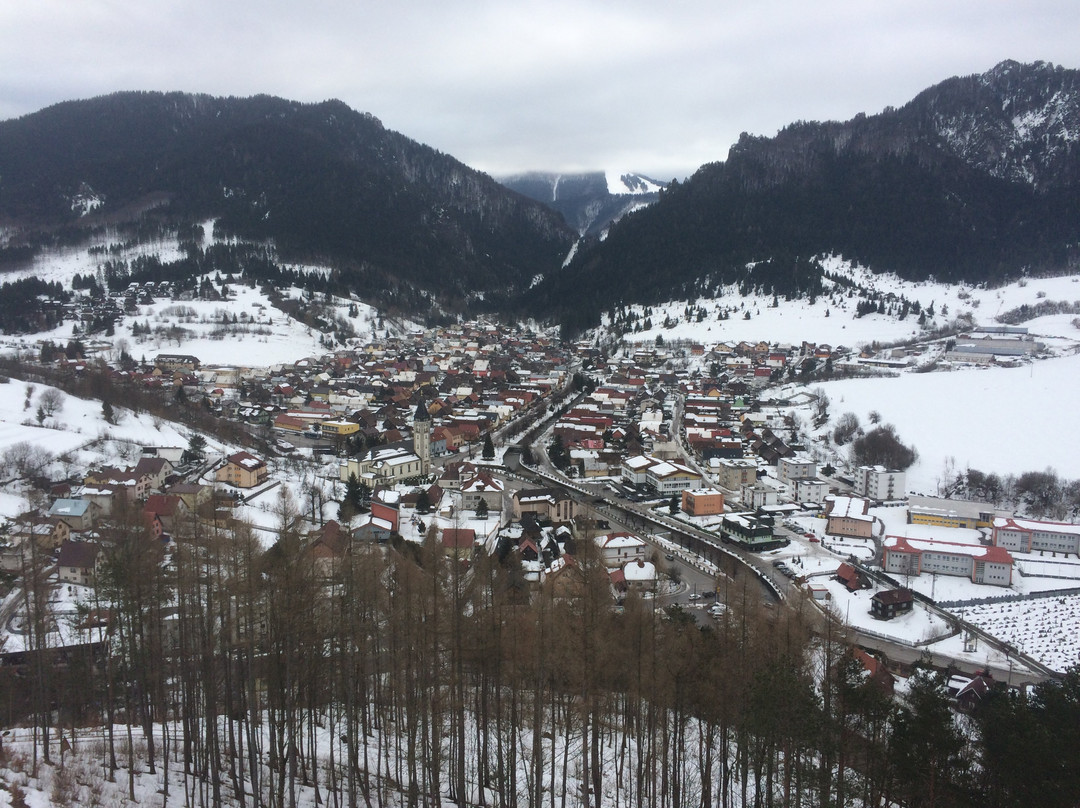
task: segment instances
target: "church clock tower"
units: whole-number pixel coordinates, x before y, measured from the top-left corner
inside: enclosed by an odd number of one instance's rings
[[[425,477],[431,473],[431,420],[425,404],[422,400],[417,406],[413,418],[413,451],[421,459],[421,472]]]

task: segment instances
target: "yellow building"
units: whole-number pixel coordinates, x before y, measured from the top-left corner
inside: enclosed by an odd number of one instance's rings
[[[952,528],[964,528],[973,529],[993,527],[994,517],[1003,514],[985,503],[929,497],[910,496],[908,500],[908,523],[913,524],[921,524]]]
[[[229,456],[224,464],[215,472],[215,480],[240,488],[252,488],[266,481],[268,474],[268,468],[265,462],[246,452],[242,451]]]
[[[355,422],[344,420],[326,420],[321,423],[321,430],[323,435],[327,437],[345,437],[358,432],[360,428],[359,424]]]

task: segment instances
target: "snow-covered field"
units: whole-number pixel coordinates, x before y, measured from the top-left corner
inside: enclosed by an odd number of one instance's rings
[[[1021,368],[990,368],[918,374],[908,372],[895,378],[846,380],[820,384],[831,401],[832,426],[841,414],[852,411],[868,429],[868,413],[878,411],[884,423],[894,424],[902,441],[917,448],[920,458],[907,472],[908,491],[933,496],[949,465],[957,473],[972,467],[986,473],[1015,474],[1052,467],[1068,479],[1080,478],[1080,454],[1074,450],[1080,442],[1080,423],[1075,406],[1080,397],[1080,354],[1038,361]]]

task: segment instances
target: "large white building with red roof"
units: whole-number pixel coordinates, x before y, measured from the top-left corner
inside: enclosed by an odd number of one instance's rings
[[[974,583],[1001,586],[1010,586],[1013,559],[1010,553],[1001,547],[892,536],[887,536],[883,542],[883,568],[885,572],[897,575],[941,574],[967,577]]]
[[[993,523],[993,545],[1010,551],[1027,553],[1038,550],[1045,551],[1080,554],[1080,525],[1065,523],[1059,523],[1004,517],[997,517]]]

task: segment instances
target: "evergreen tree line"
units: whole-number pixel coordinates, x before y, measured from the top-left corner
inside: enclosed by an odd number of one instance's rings
[[[44,281],[34,276],[0,284],[0,332],[10,334],[51,330],[64,320],[62,305],[70,296],[57,281]]]
[[[94,604],[85,609],[82,632],[98,646],[74,652],[50,646],[43,558],[24,573],[31,654],[0,676],[10,715],[33,721],[42,758],[55,757],[54,721],[98,734],[101,767],[135,793],[135,768],[160,773],[165,794],[181,788],[191,805],[295,806],[310,796],[336,806],[475,804],[561,808],[570,805],[702,806],[891,805],[924,806],[1073,805],[1080,781],[1072,756],[1080,739],[1080,676],[1076,671],[1023,697],[994,690],[971,719],[955,720],[940,676],[924,670],[911,678],[906,699],[893,702],[836,637],[815,638],[807,609],[766,610],[735,581],[728,583],[726,618],[701,629],[687,613],[630,594],[620,612],[611,608],[609,576],[591,542],[578,542],[574,564],[533,592],[513,556],[504,566],[480,556],[468,567],[444,553],[433,529],[424,543],[356,548],[331,568],[315,563],[288,499],[279,500],[280,539],[265,552],[247,527],[190,520],[173,528],[178,547],[166,556],[147,536],[139,512],[119,510],[100,530],[107,549]],[[112,614],[110,639],[103,635],[105,610]],[[143,761],[133,750],[145,739]]]

